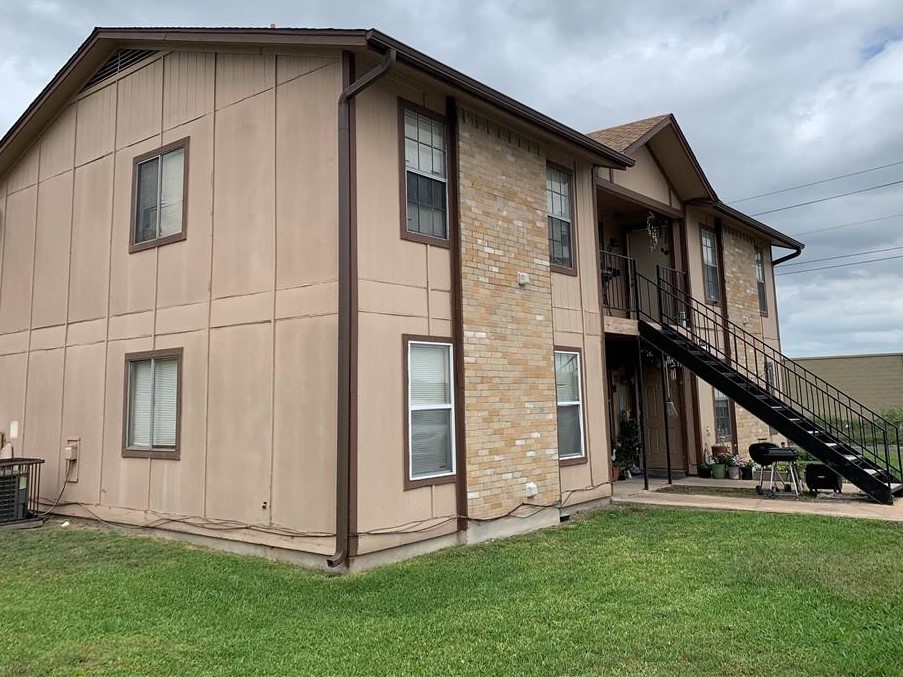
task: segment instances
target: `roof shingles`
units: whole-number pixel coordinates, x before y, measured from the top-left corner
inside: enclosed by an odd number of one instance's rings
[[[588,133],[589,137],[605,145],[622,153],[659,123],[668,118],[668,113],[643,119],[617,126]]]

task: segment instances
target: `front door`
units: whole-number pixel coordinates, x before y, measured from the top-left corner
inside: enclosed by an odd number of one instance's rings
[[[670,445],[672,473],[682,474],[686,472],[687,466],[685,439],[682,422],[683,414],[682,400],[678,395],[678,385],[674,380],[670,384],[670,393],[672,400],[674,414],[667,417],[668,432],[669,438],[666,446],[664,401],[661,377],[661,368],[658,362],[643,361],[644,383],[643,399],[647,457],[649,470],[659,474],[667,470],[666,448]]]

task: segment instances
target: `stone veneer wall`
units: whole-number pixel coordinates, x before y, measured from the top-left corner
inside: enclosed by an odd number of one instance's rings
[[[755,242],[750,236],[725,226],[722,233],[724,271],[728,319],[759,338],[763,336],[755,272]],[[761,439],[770,437],[769,426],[736,404],[735,408],[736,424],[736,434],[739,454],[746,456],[749,445]],[[732,357],[741,365],[753,363],[754,357],[750,350]]]
[[[461,111],[458,139],[463,312],[468,509],[471,517],[482,518],[501,515],[524,502],[548,505],[559,499],[560,489],[557,449],[557,421],[551,288],[546,217],[545,176],[546,159],[543,149],[531,140],[468,111]],[[539,494],[528,499],[525,484],[536,482]],[[525,286],[518,285],[518,273],[527,273],[529,281]]]

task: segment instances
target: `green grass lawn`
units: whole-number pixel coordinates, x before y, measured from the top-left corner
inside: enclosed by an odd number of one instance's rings
[[[459,674],[532,675],[626,674],[635,675],[903,674],[903,524],[807,516],[726,512],[615,509],[529,536],[475,547],[457,548],[363,574],[335,578],[289,566],[99,530],[56,527],[0,532],[0,675],[86,674],[245,675]]]

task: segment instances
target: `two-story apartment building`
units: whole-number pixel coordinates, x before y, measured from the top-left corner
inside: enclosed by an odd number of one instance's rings
[[[40,494],[56,513],[157,528],[158,533],[320,566],[368,565],[452,544],[502,536],[556,523],[571,510],[604,503],[612,492],[611,450],[619,406],[633,364],[642,365],[639,331],[655,312],[637,294],[619,304],[605,273],[627,264],[654,280],[662,264],[716,311],[778,341],[770,246],[800,248],[800,244],[719,203],[672,117],[642,122],[623,144],[607,132],[583,135],[376,31],[281,29],[97,29],[0,142],[0,422],[18,455],[45,458]],[[680,410],[672,450],[675,469],[692,473],[706,445],[735,434],[741,445],[770,432],[725,409],[711,391],[665,360]],[[659,428],[648,405],[648,469],[662,468]],[[670,387],[650,380],[634,392],[650,401]],[[650,351],[648,374],[662,361]]]

